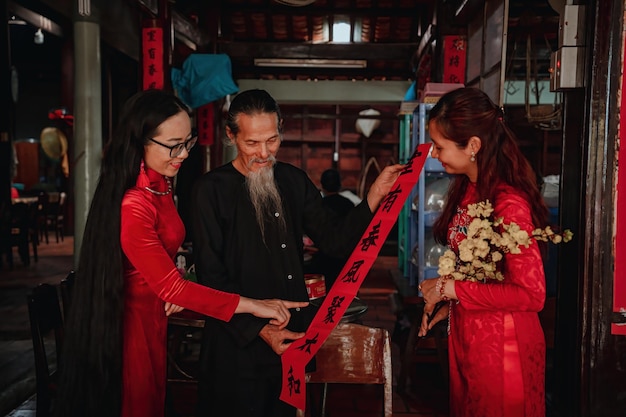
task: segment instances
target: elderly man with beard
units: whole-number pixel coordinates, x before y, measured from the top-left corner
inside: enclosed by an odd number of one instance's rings
[[[276,154],[280,146],[283,121],[278,104],[265,90],[250,90],[238,94],[231,103],[226,124],[227,139],[237,148],[237,156],[232,162],[208,172],[196,182],[192,195],[192,227],[196,272],[200,283],[218,289],[256,298],[278,298],[306,302],[308,298],[304,281],[302,235],[307,234],[325,251],[347,255],[354,248],[380,202],[390,189],[402,169],[401,164],[386,167],[373,184],[366,199],[342,219],[323,206],[321,194],[303,170],[276,160]],[[238,315],[226,324],[207,317],[204,331],[198,391],[198,416],[252,416],[265,417],[296,416],[295,409],[279,400],[281,385],[281,355],[293,340],[301,338],[314,315],[313,306],[293,310],[289,325],[283,329],[250,315]]]

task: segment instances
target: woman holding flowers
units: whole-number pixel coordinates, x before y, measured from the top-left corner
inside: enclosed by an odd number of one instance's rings
[[[537,314],[543,308],[546,292],[543,265],[538,243],[533,239],[535,227],[545,227],[548,212],[536,182],[536,175],[518,147],[514,135],[504,122],[502,112],[483,91],[472,88],[461,88],[445,94],[430,111],[429,130],[433,145],[432,154],[453,177],[442,214],[434,225],[434,236],[439,243],[446,244],[451,251],[442,258],[438,278],[423,281],[420,286],[426,304],[419,334],[423,337],[438,321],[449,319],[450,416],[487,417],[545,417],[545,339]],[[436,312],[435,307],[441,303],[444,307]]]

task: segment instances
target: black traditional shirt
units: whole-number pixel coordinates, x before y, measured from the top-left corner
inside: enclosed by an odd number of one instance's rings
[[[310,236],[317,246],[330,253],[350,255],[373,216],[365,200],[342,219],[324,207],[320,193],[305,172],[291,165],[279,162],[275,165],[274,174],[283,201],[283,212],[270,213],[265,229],[265,241],[263,241],[243,175],[229,163],[202,176],[194,186],[192,208],[192,229],[194,258],[199,282],[210,287],[258,299],[271,298],[299,301],[308,301],[303,272],[303,234]],[[280,358],[257,334],[268,321],[248,314],[236,314],[228,324],[207,318],[206,343],[202,359],[204,373],[212,378],[220,378],[225,383],[229,373],[235,372],[244,377],[256,377],[280,372]],[[314,314],[312,306],[293,312],[288,329],[295,331],[305,331]],[[287,226],[285,231],[280,231],[277,220],[283,218]]]

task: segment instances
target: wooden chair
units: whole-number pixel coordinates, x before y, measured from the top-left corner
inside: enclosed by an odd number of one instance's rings
[[[63,320],[65,321],[69,313],[70,308],[73,289],[75,278],[75,271],[71,270],[68,274],[60,283],[60,289],[62,306]]]
[[[10,241],[9,250],[7,254],[7,260],[9,268],[13,268],[12,248],[17,247],[22,263],[27,266],[30,265],[30,254],[29,245],[32,243],[33,256],[36,263],[38,260],[38,254],[37,249],[38,241],[36,225],[36,219],[35,214],[36,206],[20,202],[11,205],[10,211],[11,215],[10,222]]]
[[[48,194],[48,199],[47,203],[44,207],[45,216],[44,233],[46,243],[49,243],[48,234],[48,230],[52,229],[55,233],[56,243],[59,243],[59,237],[63,242],[64,238],[64,220],[65,206],[67,195],[65,192],[53,192]]]
[[[392,378],[391,345],[390,335],[387,330],[380,328],[374,328],[352,323],[346,323],[337,325],[316,355],[316,371],[308,373],[306,377],[307,384],[323,383],[322,394],[321,416],[325,416],[326,408],[326,398],[329,383],[352,384],[379,384],[383,386],[383,409],[381,414],[386,417],[392,416]]]
[[[197,390],[198,382],[197,375],[199,367],[201,342],[205,319],[204,315],[188,310],[184,310],[168,317],[167,383],[166,402],[166,416],[186,417],[194,415],[196,410]]]
[[[63,323],[57,287],[49,284],[41,284],[34,288],[27,298],[35,362],[36,380],[36,417],[45,417],[53,414],[53,402],[56,395],[56,378],[64,336]],[[52,367],[48,359],[49,355],[47,348],[51,345],[45,341],[48,335],[54,336],[54,351],[56,359],[56,366]]]
[[[48,205],[49,197],[48,193],[44,191],[40,191],[38,195],[37,210],[37,220],[38,240],[41,244],[44,240],[48,243],[47,228],[47,220],[46,218],[48,210]]]

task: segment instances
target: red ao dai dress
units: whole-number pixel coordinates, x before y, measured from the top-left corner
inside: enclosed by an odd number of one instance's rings
[[[185,236],[184,226],[178,214],[171,194],[159,195],[146,190],[146,186],[153,190],[165,193],[169,188],[163,176],[149,169],[146,174],[140,174],[136,186],[128,190],[122,201],[120,240],[125,257],[124,317],[123,325],[122,417],[163,417],[165,406],[167,318],[164,309],[164,302],[168,301],[203,314],[227,321],[232,317],[239,301],[238,295],[215,290],[183,279],[175,266],[173,259]]]
[[[528,248],[522,247],[521,254],[506,254],[504,264],[502,282],[483,282],[456,281],[455,286],[458,302],[451,300],[449,344],[450,382],[450,417],[545,417],[545,339],[537,314],[543,308],[546,289],[542,260],[537,242],[533,242]],[[533,230],[530,206],[517,190],[503,185],[497,195],[493,217],[503,217],[506,224],[514,222],[529,233]],[[478,202],[474,184],[470,184],[462,202],[449,228],[448,241],[450,247],[458,253],[458,245],[465,237],[466,226],[472,221],[467,212],[468,204]]]

